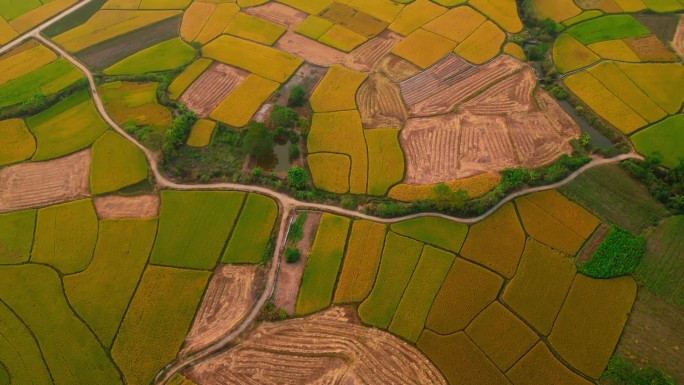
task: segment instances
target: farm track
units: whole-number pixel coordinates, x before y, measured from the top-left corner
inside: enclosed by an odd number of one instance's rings
[[[88,4],[91,0],[84,0],[0,48],[1,54],[15,47],[28,38],[35,38],[62,55],[66,59],[82,71],[86,76],[90,85],[90,90],[98,112],[109,125],[143,151],[149,163],[159,187],[181,190],[232,190],[263,194],[274,199],[279,203],[282,215],[274,254],[278,256],[285,244],[288,229],[290,214],[295,210],[305,209],[322,211],[389,224],[418,217],[432,216],[466,224],[479,222],[490,215],[503,205],[521,196],[540,191],[558,188],[572,181],[588,169],[605,164],[614,163],[629,159],[643,159],[640,155],[632,152],[609,159],[594,158],[591,162],[569,175],[566,179],[550,185],[530,188],[511,194],[482,215],[474,218],[459,218],[437,213],[420,213],[398,218],[386,219],[368,215],[355,211],[322,204],[301,202],[284,194],[259,186],[250,186],[231,183],[221,183],[202,185],[179,184],[167,179],[158,169],[158,158],[149,150],[136,141],[111,118],[105,109],[92,74],[87,67],[63,49],[48,39],[41,36],[40,31]],[[271,263],[264,291],[247,317],[231,332],[200,351],[182,360],[171,363],[158,374],[155,383],[164,383],[174,374],[182,369],[216,354],[226,348],[253,323],[274,291],[280,260],[276,257]]]

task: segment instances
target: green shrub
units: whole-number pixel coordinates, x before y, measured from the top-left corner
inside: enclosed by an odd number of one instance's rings
[[[272,154],[273,152],[274,141],[273,136],[268,130],[264,124],[252,121],[249,125],[245,136],[243,140],[243,151],[248,154],[258,157]]]
[[[293,87],[290,93],[288,100],[288,106],[293,107],[299,107],[303,106],[306,101],[307,92],[305,88],[300,85]]]
[[[303,236],[303,226],[309,213],[301,212],[297,217],[290,227],[289,232],[289,241],[291,244],[295,244],[301,240]]]
[[[641,258],[645,250],[645,239],[641,236],[635,237],[625,230],[619,227],[612,225],[609,233],[595,252],[590,260],[579,268],[579,272],[587,276],[594,278],[612,278],[632,274],[638,265]]]
[[[298,190],[303,189],[306,185],[308,181],[309,175],[308,177],[308,172],[304,169],[300,167],[292,167],[288,172],[288,182],[290,187],[294,188]]]
[[[622,357],[615,355],[611,359],[606,370],[601,379],[617,385],[675,385],[673,378],[663,371],[650,367],[641,369]]]
[[[296,111],[295,111],[290,108],[276,104],[273,109],[270,120],[276,126],[280,126],[289,128],[294,126],[295,122],[297,122],[299,116]]]
[[[288,247],[285,251],[285,256],[286,262],[291,264],[294,263],[298,262],[301,256],[301,253],[299,249],[291,247]]]

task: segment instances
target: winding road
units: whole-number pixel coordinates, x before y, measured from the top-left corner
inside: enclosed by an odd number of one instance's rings
[[[640,155],[633,153],[625,154],[609,159],[594,158],[591,162],[569,175],[566,179],[550,185],[529,188],[509,195],[485,213],[475,218],[458,218],[439,213],[422,213],[396,218],[380,218],[334,206],[299,201],[289,196],[264,187],[227,183],[204,184],[200,185],[180,184],[166,178],[158,169],[159,158],[151,151],[139,143],[116,123],[107,112],[98,91],[93,75],[87,67],[59,46],[39,34],[41,30],[84,6],[92,0],[84,0],[53,18],[17,38],[0,49],[1,54],[15,47],[28,38],[36,39],[60,54],[83,72],[88,80],[91,94],[98,112],[111,127],[141,150],[145,155],[159,187],[180,190],[229,190],[263,194],[272,198],[278,202],[282,214],[276,243],[274,259],[268,273],[264,291],[249,315],[233,330],[211,344],[185,357],[179,358],[165,367],[155,379],[155,383],[164,384],[177,372],[217,353],[226,348],[253,323],[274,291],[280,262],[279,256],[285,244],[292,213],[298,210],[316,210],[389,224],[409,219],[429,216],[438,217],[465,224],[472,224],[483,220],[503,205],[521,196],[540,191],[558,188],[572,181],[588,169],[602,165],[619,162],[628,159],[643,159]]]

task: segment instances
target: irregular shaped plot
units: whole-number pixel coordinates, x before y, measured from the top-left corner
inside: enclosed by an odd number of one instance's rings
[[[392,53],[397,55],[424,69],[430,66],[450,52],[456,47],[456,42],[448,39],[436,34],[423,29],[418,29],[404,39],[393,48]]]
[[[554,63],[559,72],[564,73],[570,72],[587,66],[592,64],[601,58],[570,35],[564,33],[557,38],[553,46],[553,57]]]
[[[422,27],[426,30],[432,32],[459,43],[463,41],[469,36],[488,19],[487,18],[469,6],[455,7]]]
[[[368,177],[368,195],[385,195],[389,187],[400,181],[404,175],[404,157],[398,139],[399,130],[391,129],[375,129],[373,130],[364,130],[365,137],[368,147],[368,160],[369,164]]]
[[[232,92],[246,79],[249,73],[243,70],[225,65],[221,63],[215,63],[195,79],[183,94],[180,100],[200,116],[205,118]],[[172,86],[177,83],[173,82]]]
[[[285,32],[285,28],[281,26],[262,19],[261,18],[243,13],[237,13],[224,32],[231,35],[268,45],[272,45]]]
[[[625,42],[624,40],[619,39],[617,40],[610,40],[594,43],[587,46],[587,47],[604,59],[631,62],[640,62],[640,59]]]
[[[196,55],[196,50],[179,38],[175,38],[152,46],[136,53],[120,61],[103,71],[107,75],[142,74],[172,70],[184,66],[193,60]]]
[[[247,198],[230,240],[222,257],[222,263],[259,263],[265,260],[267,252],[270,237],[278,215],[278,206],[272,198],[258,194],[250,194]]]
[[[349,192],[349,183],[351,160],[349,156],[345,154],[341,154],[321,152],[313,154],[307,155],[307,163],[309,167],[314,185],[323,190],[338,194],[344,194]]]
[[[393,31],[401,34],[405,36],[408,35],[427,23],[435,19],[446,12],[448,10],[439,6],[428,0],[418,0],[403,8],[401,12],[388,28]]]
[[[523,26],[518,14],[517,2],[514,0],[470,0],[469,4],[480,11],[508,32],[511,33],[516,33],[521,31]]]
[[[259,109],[273,93],[279,87],[278,83],[254,74],[250,74],[210,113],[211,118],[221,121],[233,127],[242,127],[247,125]]]
[[[377,63],[391,51],[401,39],[400,35],[387,30],[372,39],[358,47],[344,57],[344,62],[345,66],[357,71],[370,72],[376,67]]]
[[[575,4],[573,0],[561,0],[553,2],[542,0],[533,0],[532,3],[536,14],[539,19],[542,20],[548,17],[552,19],[557,23],[561,23],[582,13],[582,9]]]
[[[310,102],[312,109],[316,112],[328,112],[350,110],[356,109],[356,94],[359,87],[366,79],[368,75],[339,66],[334,66],[329,69],[326,75],[317,86],[310,98]]]
[[[676,114],[681,108],[683,102],[684,104],[684,93],[679,92],[684,86],[684,66],[674,63],[665,64],[653,63],[638,64],[622,63],[617,63],[618,68],[623,72],[647,95],[663,109],[670,114]]]
[[[19,119],[6,120],[0,121],[0,137],[4,138],[0,145],[0,166],[4,166],[10,164],[20,162],[30,158],[34,153],[36,149],[36,140],[26,126],[23,120]]]
[[[143,152],[133,144],[113,131],[109,131],[93,144],[92,155],[91,172],[90,176],[91,192],[94,195],[115,191],[135,184],[147,179],[148,175],[147,160]]]
[[[399,222],[391,225],[392,231],[405,236],[451,251],[455,253],[459,252],[468,232],[468,227],[460,223],[437,217],[420,217]]]
[[[33,242],[36,214],[36,210],[26,210],[0,215],[0,264],[20,264],[28,261],[29,259]]]
[[[408,115],[402,100],[401,93],[399,87],[384,76],[377,74],[372,74],[361,86],[358,90],[356,97],[363,123],[366,128],[397,127],[401,127]]]
[[[0,302],[0,360],[3,364],[0,370],[0,380],[7,381],[4,383],[10,384],[10,378],[17,383],[46,383],[50,383],[51,379],[41,353],[40,349],[31,332],[21,320],[4,304]]]
[[[448,186],[451,191],[465,190],[470,198],[476,198],[484,195],[496,187],[500,180],[499,175],[488,173],[483,173],[475,176],[443,182]],[[434,190],[437,184],[427,185],[420,185],[398,184],[391,188],[388,194],[390,198],[401,201],[408,202],[434,198],[437,196]]]
[[[590,385],[590,382],[576,374],[566,367],[555,357],[544,343],[540,341],[519,361],[506,373],[507,376],[514,385],[553,384],[582,385]]]
[[[501,48],[506,38],[506,34],[493,23],[490,21],[486,21],[476,30],[455,48],[454,52],[458,54],[465,59],[475,64],[483,64],[497,56],[501,52]]]
[[[216,122],[214,121],[204,119],[200,119],[194,124],[192,128],[189,136],[187,140],[186,144],[191,147],[205,147],[210,144],[213,133],[216,126]]]

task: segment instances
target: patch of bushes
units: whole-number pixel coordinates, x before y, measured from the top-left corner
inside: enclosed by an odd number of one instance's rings
[[[594,278],[604,279],[617,277],[632,274],[638,265],[645,250],[646,244],[643,236],[635,237],[625,230],[619,227],[612,225],[609,233],[597,249],[589,261],[579,267],[578,271],[587,276]]]
[[[285,251],[285,259],[287,263],[292,264],[298,262],[301,256],[301,253],[299,249],[292,247],[288,247]]]
[[[193,126],[197,120],[197,117],[194,112],[183,107],[179,108],[180,114],[174,119],[170,128],[165,135],[162,147],[162,152],[164,153],[165,159],[174,158],[178,155],[178,149],[185,144]]]
[[[303,86],[299,85],[292,88],[288,100],[288,107],[301,107],[305,104],[306,100],[307,92]]]
[[[617,385],[676,385],[674,379],[669,375],[661,370],[650,367],[641,369],[627,360],[615,354],[609,362],[606,370],[600,380]]]
[[[676,167],[669,169],[661,167],[662,162],[662,158],[657,155],[646,157],[643,161],[635,160],[628,160],[621,163],[621,166],[644,185],[649,191],[652,197],[662,203],[672,212],[676,214],[684,213],[684,159],[681,160]]]
[[[298,120],[299,116],[296,111],[290,108],[276,104],[273,109],[271,115],[270,120],[273,125],[277,127],[284,127],[289,128],[293,127]]]

